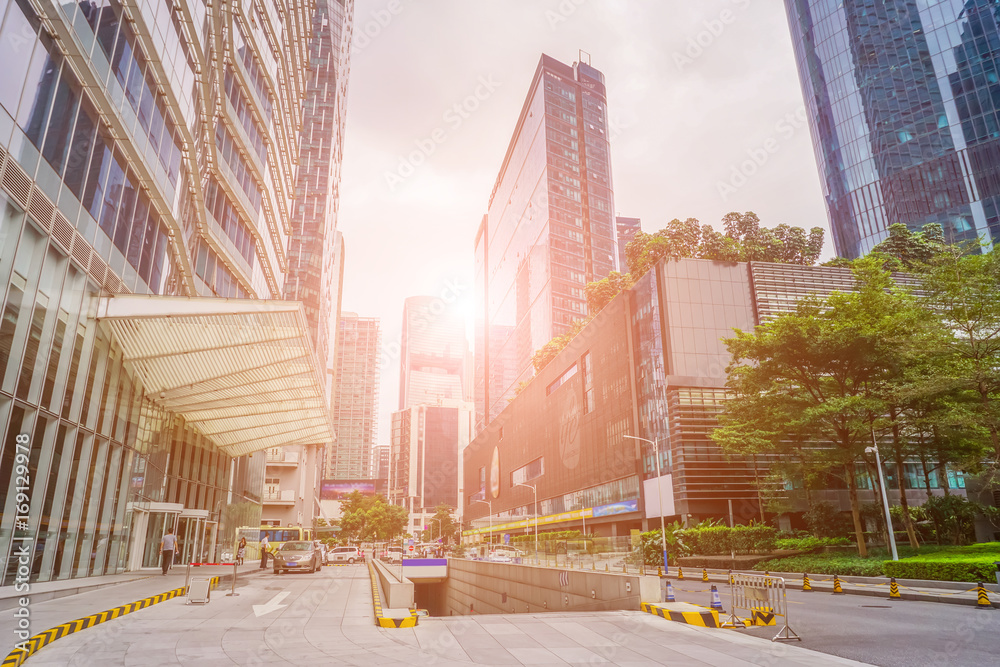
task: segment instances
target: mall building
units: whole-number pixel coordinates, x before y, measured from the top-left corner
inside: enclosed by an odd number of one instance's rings
[[[732,517],[737,524],[764,518],[757,485],[768,473],[768,458],[729,457],[708,437],[727,398],[726,376],[729,354],[721,339],[733,336],[733,329],[750,330],[778,314],[791,311],[802,296],[852,290],[855,282],[849,269],[755,262],[739,263],[684,259],[659,262],[630,289],[615,298],[549,363],[465,449],[463,497],[466,541],[532,532],[536,521],[540,531],[575,529],[602,536],[620,536],[657,527],[661,516],[669,522]],[[914,505],[926,498],[919,464],[906,464],[907,496]],[[849,510],[846,486],[814,492],[815,497]],[[965,494],[961,473],[949,472],[948,483],[955,493]],[[863,501],[875,501],[870,485],[859,493]],[[898,494],[898,480],[890,479],[890,498]],[[787,528],[792,517],[784,514],[778,521]]]
[[[300,301],[285,301],[301,127],[309,66],[310,3],[209,3],[199,0],[65,2],[0,0],[0,330],[0,480],[4,502],[0,525],[1,586],[10,584],[15,570],[10,550],[28,543],[33,550],[32,580],[43,581],[110,574],[158,565],[160,537],[169,526],[180,536],[179,562],[212,561],[231,547],[238,526],[259,526],[267,448],[333,442],[324,366],[313,339],[315,324]],[[329,1],[331,15],[348,11],[351,2]]]

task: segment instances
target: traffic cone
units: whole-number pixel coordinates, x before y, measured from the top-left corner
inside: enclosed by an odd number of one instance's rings
[[[679,580],[683,580],[684,578],[682,569],[679,565],[678,568],[678,578]]]
[[[657,570],[657,575],[658,577],[662,577],[663,576],[663,572],[662,567],[658,567]]]
[[[898,588],[898,585],[894,577],[890,577],[890,588],[889,599],[902,599]]]
[[[838,575],[835,574],[833,581],[833,595],[840,595],[844,594]]]
[[[710,608],[721,612],[723,609],[720,596],[716,586],[714,583],[711,587],[711,601]]]
[[[803,577],[802,590],[804,592],[811,592],[813,591],[810,580],[807,573],[803,573]]]
[[[609,572],[609,563],[606,562],[606,567],[605,571],[608,572]]]
[[[708,582],[709,580],[707,569],[703,568],[702,577],[702,581],[704,582]]]
[[[673,588],[670,582],[668,580],[666,591],[666,602],[674,602],[676,601]]]
[[[989,600],[987,590],[983,582],[978,582],[977,589],[977,602],[976,609],[991,609],[993,608]]]

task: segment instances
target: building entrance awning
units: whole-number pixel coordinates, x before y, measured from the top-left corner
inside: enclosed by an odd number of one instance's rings
[[[272,447],[299,444],[326,444],[334,441],[328,401],[324,393],[323,372],[310,340],[305,314],[299,302],[133,295],[117,295],[98,299],[97,317],[109,330],[140,378],[149,400],[182,417],[230,456],[240,456]]]

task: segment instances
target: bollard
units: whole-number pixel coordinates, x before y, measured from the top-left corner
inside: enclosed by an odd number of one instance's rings
[[[803,573],[803,577],[802,590],[804,592],[813,592],[808,574]]]
[[[623,567],[622,571],[623,573],[627,573],[627,564],[623,562]]]
[[[735,583],[734,575],[732,570],[730,568],[729,573],[729,581],[730,585],[734,585]]]
[[[899,591],[898,585],[894,577],[890,577],[890,588],[889,599],[902,599]]]
[[[674,602],[676,601],[673,589],[671,584],[668,580],[667,585],[667,589],[666,602]]]
[[[657,568],[657,576],[662,578],[663,574],[662,566]]]
[[[841,595],[845,594],[842,588],[841,583],[838,576],[835,573],[833,581],[833,595]]]
[[[977,602],[976,609],[993,609],[992,605],[989,600],[987,590],[983,582],[978,582],[977,589]]]
[[[682,569],[679,565],[678,568],[678,578],[679,580],[683,580],[684,578]]]
[[[608,572],[609,572],[609,564],[610,563],[606,562],[606,566],[605,571]]]
[[[236,562],[234,559],[233,564],[233,587],[226,595],[227,598],[232,598],[239,597],[240,594],[236,592]]]
[[[702,581],[704,582],[708,582],[709,580],[708,574],[706,568],[703,568],[702,577]]]
[[[710,608],[718,611],[723,612],[723,608],[720,596],[716,586],[714,583],[711,587],[711,599]]]
[[[596,561],[592,561],[592,571],[596,571]]]

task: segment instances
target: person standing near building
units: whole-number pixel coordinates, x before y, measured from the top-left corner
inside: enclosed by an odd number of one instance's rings
[[[236,559],[237,565],[242,566],[244,562],[244,559],[246,550],[247,542],[245,537],[241,537],[240,541],[237,548],[237,557]]]
[[[167,534],[163,536],[161,540],[162,568],[162,574],[166,575],[169,568],[172,564],[177,542],[172,529],[168,529]]]
[[[268,537],[266,533],[264,533],[260,541],[260,545],[261,557],[259,569],[265,569],[267,560],[269,543]]]

